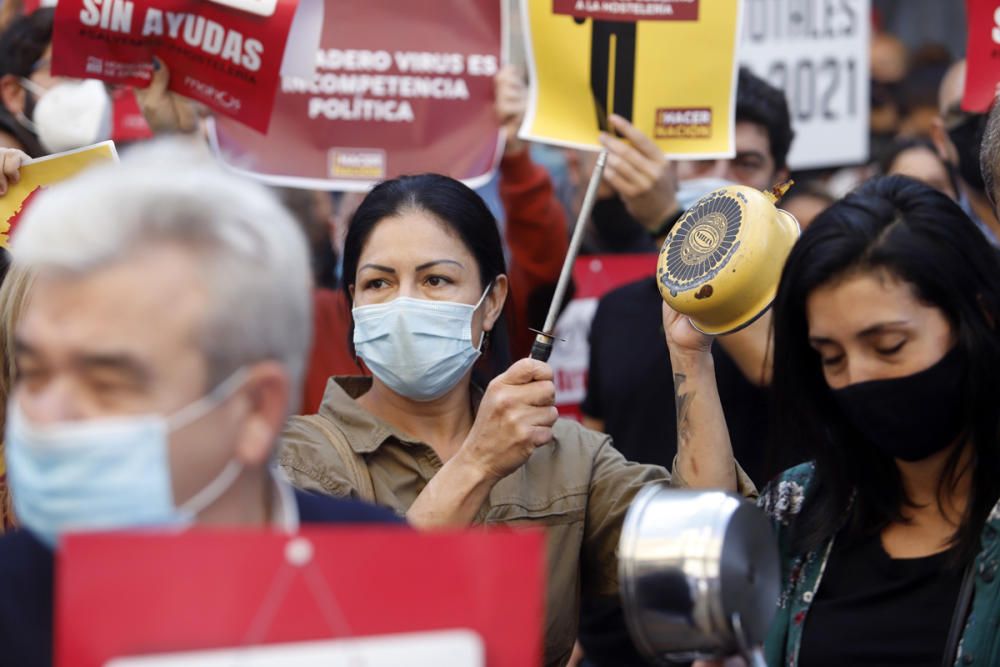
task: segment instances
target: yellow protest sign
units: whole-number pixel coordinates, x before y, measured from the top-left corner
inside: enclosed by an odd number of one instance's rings
[[[12,230],[16,225],[19,217],[34,195],[46,187],[71,178],[88,167],[98,163],[118,160],[113,141],[106,141],[95,145],[51,155],[32,160],[21,167],[19,182],[10,185],[6,194],[0,197],[0,247],[6,248],[9,243],[9,237]]]
[[[736,49],[740,19],[740,0],[521,0],[531,82],[530,104],[520,134],[521,138],[577,148],[599,149],[598,136],[611,112],[627,118],[672,157],[730,157],[733,153],[733,118],[737,72]]]

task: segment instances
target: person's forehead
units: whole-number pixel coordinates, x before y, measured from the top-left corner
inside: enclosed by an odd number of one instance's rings
[[[939,113],[943,116],[949,115],[953,110],[958,108],[964,93],[965,67],[965,61],[961,60],[953,64],[947,71],[940,84],[938,99]]]
[[[939,158],[927,147],[916,147],[902,151],[896,158],[891,166],[890,173],[898,173],[906,175],[913,175],[918,174],[927,176],[945,174],[945,169]]]
[[[767,158],[773,160],[770,149],[768,130],[765,126],[751,121],[739,120],[735,124],[734,140],[736,153],[753,152],[761,153]]]
[[[81,275],[41,270],[37,276],[17,330],[19,338],[42,351],[58,355],[88,354],[92,352],[132,354],[153,359],[174,353],[195,343],[208,306],[208,295],[194,259],[175,248],[138,253],[133,257]]]
[[[360,265],[367,263],[386,263],[404,261],[420,262],[435,259],[455,259],[465,264],[469,261],[474,261],[471,253],[454,230],[444,222],[423,211],[405,211],[399,214],[379,221],[375,226],[362,249]]]
[[[880,273],[856,273],[818,287],[809,294],[806,305],[810,336],[831,337],[848,336],[882,322],[909,319],[926,307],[917,300],[910,285],[896,277]]]

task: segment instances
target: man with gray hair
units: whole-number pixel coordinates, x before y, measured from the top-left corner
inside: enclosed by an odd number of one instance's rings
[[[392,512],[364,504],[299,493],[271,472],[272,453],[287,416],[297,403],[310,339],[310,270],[305,241],[296,224],[268,190],[225,172],[189,150],[167,142],[134,151],[118,165],[96,169],[40,195],[26,214],[12,243],[15,262],[34,274],[34,283],[15,333],[15,361],[19,377],[10,399],[5,437],[8,475],[16,514],[23,530],[0,539],[0,651],[5,665],[47,665],[51,663],[53,554],[66,532],[203,525],[271,526],[295,532],[300,522],[397,522]]]

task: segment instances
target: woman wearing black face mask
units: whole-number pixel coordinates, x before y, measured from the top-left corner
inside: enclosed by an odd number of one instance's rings
[[[938,665],[1000,664],[1000,646],[995,638],[1000,609],[1000,410],[1000,259],[953,200],[923,184],[897,175],[871,181],[820,215],[804,233],[786,263],[775,304],[774,431],[784,449],[807,463],[784,472],[761,494],[761,506],[773,517],[782,555],[783,590],[766,645],[768,665]],[[713,409],[712,375],[701,372],[711,342],[670,311],[664,314],[675,369],[687,374],[679,389],[696,410]]]

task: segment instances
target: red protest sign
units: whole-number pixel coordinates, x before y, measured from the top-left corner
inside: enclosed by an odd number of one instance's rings
[[[962,109],[977,113],[984,113],[989,109],[996,95],[997,86],[1000,81],[1000,0],[967,0],[968,38],[966,57],[966,74],[964,94],[961,105]]]
[[[699,0],[634,0],[626,2],[609,2],[602,0],[553,0],[553,14],[565,14],[580,18],[590,18],[601,20],[627,22],[655,20],[682,20],[697,21]]]
[[[315,75],[311,80],[284,76],[267,137],[256,134],[224,118],[217,118],[210,129],[212,144],[225,162],[272,184],[320,189],[365,190],[377,181],[409,173],[440,172],[475,185],[488,179],[499,158],[499,132],[493,105],[493,75],[498,71],[506,23],[502,0],[439,0],[433,3],[417,3],[410,0],[367,0],[363,3],[327,3]]]
[[[112,140],[119,143],[124,143],[149,139],[154,136],[143,114],[133,89],[125,87],[116,87],[112,92]]]
[[[290,536],[268,531],[194,531],[172,535],[86,534],[68,536],[60,549],[56,576],[55,665],[62,667],[103,667],[113,658],[259,645],[278,646],[313,640],[453,629],[470,629],[483,639],[489,667],[529,667],[541,664],[545,549],[542,532],[485,531],[423,534],[396,528],[311,528]]]
[[[51,68],[54,75],[82,78],[97,78],[113,83],[141,87],[148,86],[152,78],[154,55],[170,69],[170,89],[262,132],[266,132],[289,33],[299,0],[280,0],[272,16],[264,17],[202,0],[61,0],[56,8],[53,32]]]

